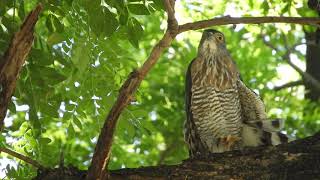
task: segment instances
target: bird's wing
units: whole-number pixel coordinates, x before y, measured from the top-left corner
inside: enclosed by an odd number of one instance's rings
[[[184,136],[185,140],[189,147],[189,154],[190,156],[194,156],[198,153],[202,153],[205,149],[202,144],[198,133],[194,122],[193,115],[191,109],[191,102],[192,92],[191,90],[192,86],[192,82],[191,71],[192,65],[195,60],[194,58],[189,65],[188,68],[186,75],[185,90],[185,106],[186,114],[187,118],[184,125]]]
[[[242,109],[243,112],[242,112],[245,124],[246,123],[248,123],[256,121],[266,120],[268,118],[267,117],[264,104],[263,102],[257,94],[246,86],[239,78],[238,83],[238,91],[241,105]]]
[[[267,118],[267,115],[265,110],[265,106],[263,102],[259,96],[253,91],[250,88],[246,87],[244,83],[240,80],[238,82],[238,90],[241,104],[243,117],[243,121],[249,125],[259,128],[261,128],[267,131],[279,131],[283,126],[283,120],[279,119],[273,119],[271,120]]]
[[[192,83],[191,70],[192,62],[193,64],[194,60],[192,60],[188,67],[186,74],[185,85],[185,107],[187,118],[188,120],[192,120],[191,103],[192,92],[191,91]]]
[[[252,146],[264,144],[271,145],[278,145],[276,144],[287,142],[288,138],[282,133],[278,132],[282,127],[283,123],[281,119],[271,119],[273,120],[268,119],[265,109],[264,103],[256,93],[247,87],[245,85],[240,79],[238,82],[238,91],[240,99],[242,109],[243,123],[244,123],[243,130],[243,140],[245,145]]]

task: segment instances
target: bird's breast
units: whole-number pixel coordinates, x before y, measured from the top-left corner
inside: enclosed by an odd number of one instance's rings
[[[195,60],[194,64],[191,69],[192,84],[195,86],[213,87],[217,90],[222,90],[230,88],[232,88],[236,82],[237,78],[237,70],[232,66],[235,66],[231,64],[227,61],[222,58],[218,59],[202,59],[198,58],[200,59]]]

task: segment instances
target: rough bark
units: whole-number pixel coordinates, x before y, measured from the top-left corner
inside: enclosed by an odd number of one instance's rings
[[[19,73],[32,46],[33,41],[34,37],[33,32],[34,34],[34,27],[37,21],[42,8],[40,3],[27,17],[24,22],[19,31],[15,33],[7,50],[2,58],[0,58],[0,132],[3,128],[4,124],[4,119],[6,115],[8,105],[10,102],[16,86],[16,82],[19,75]]]
[[[188,159],[177,165],[168,165],[115,170],[110,172],[110,179],[196,179],[211,179],[222,180],[239,179],[247,180],[254,179],[296,180],[306,179],[311,180],[320,178],[320,132],[315,135],[304,139],[294,141],[290,143],[277,146],[261,147],[246,149],[242,151],[235,151],[218,154],[211,154],[206,156],[198,157],[194,159]],[[35,179],[49,180],[50,179],[84,179],[86,175],[86,171],[80,171],[73,168],[65,168],[63,169],[57,169],[41,171]]]
[[[320,81],[320,70],[319,72],[320,66],[320,31],[319,29],[315,32],[306,33],[306,40],[308,44],[307,46],[306,61],[306,72],[313,76],[316,80]],[[319,90],[308,84],[305,85],[307,91],[306,92],[305,96],[306,98],[311,100],[312,101],[318,101],[320,97],[320,95]]]
[[[307,42],[306,63],[306,72],[313,76],[316,80],[320,81],[320,70],[319,72],[320,66],[320,30],[319,28],[314,32],[305,32],[306,42]],[[316,89],[308,84],[305,85],[307,92],[306,90],[305,97],[308,99],[315,102],[318,101],[320,97],[320,93],[318,89]],[[314,10],[318,12],[319,16],[320,14],[320,6],[318,1],[314,0],[309,0],[308,3],[309,8]]]

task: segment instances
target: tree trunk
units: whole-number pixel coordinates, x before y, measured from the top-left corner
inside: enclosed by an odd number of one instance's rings
[[[320,82],[320,34],[320,30],[319,28],[314,32],[305,32],[305,36],[307,44],[306,61],[306,72],[310,74],[313,77]],[[315,102],[319,100],[320,94],[318,90],[308,83],[305,83],[306,92],[304,97],[314,102]],[[309,0],[308,3],[309,8],[314,10],[317,11],[320,16],[320,11],[317,0]]]
[[[28,54],[31,49],[34,37],[33,32],[34,34],[34,28],[37,21],[40,13],[42,9],[42,5],[40,3],[28,16],[25,20],[19,31],[15,33],[7,50],[2,58],[0,56],[0,132],[4,126],[4,119],[6,115],[8,105],[11,102],[11,98],[14,92],[19,74],[22,67]]]
[[[242,151],[235,151],[217,154],[211,154],[193,159],[188,159],[177,165],[170,165],[136,168],[130,168],[111,171],[111,175],[110,179],[139,179],[143,180],[148,179],[204,179],[227,180],[233,179],[236,180],[244,180],[269,179],[274,180],[307,180],[320,179],[320,132],[313,136],[303,139],[297,140],[287,144],[283,144],[275,147],[274,146],[251,148],[246,149]],[[58,169],[46,170],[39,171],[38,176],[34,179],[38,180],[61,179],[84,179],[86,175],[86,171],[79,171],[75,168],[62,168]]]
[[[307,45],[306,62],[306,72],[310,74],[313,77],[320,82],[320,34],[320,30],[318,29],[314,32],[309,33],[307,32],[305,33]],[[307,83],[306,82],[305,88],[306,86],[306,90],[305,97],[310,100],[315,102],[319,100],[320,94],[318,90],[312,86]]]

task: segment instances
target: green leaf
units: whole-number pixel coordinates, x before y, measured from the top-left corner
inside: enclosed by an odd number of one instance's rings
[[[138,20],[132,17],[132,18],[129,19],[128,30],[129,41],[134,47],[139,48],[139,40],[142,38],[143,34],[143,29],[141,25]]]
[[[39,140],[40,144],[45,145],[49,144],[52,140],[49,138],[42,138],[42,136]]]
[[[5,136],[2,134],[0,134],[0,147],[4,147],[6,146],[5,142],[6,144]]]
[[[127,8],[124,8],[123,11],[120,12],[119,23],[122,25],[126,25],[128,21],[129,13]]]
[[[20,5],[18,9],[18,17],[19,15],[20,19],[24,19],[25,17],[25,13],[26,15],[25,11],[25,7],[24,9],[25,4],[23,0],[22,2],[21,0]],[[1,7],[1,3],[0,5]]]
[[[82,129],[82,124],[80,120],[75,116],[73,116],[73,123],[80,129]]]
[[[287,3],[283,9],[281,10],[281,14],[283,14],[289,11],[289,9],[291,5],[290,3]]]
[[[116,15],[114,13],[110,12],[108,8],[104,8],[105,19],[104,23],[105,31],[105,35],[108,37],[112,35],[116,30],[118,26],[118,23],[119,25],[117,18],[116,20]]]
[[[73,126],[71,122],[70,123],[68,127],[67,132],[67,133],[69,137],[73,138],[75,135],[75,131]]]
[[[155,5],[154,7],[158,10],[164,10],[165,8],[163,1],[164,0],[153,0],[153,1]]]
[[[46,19],[46,25],[49,31],[50,32],[54,32],[54,26],[52,20],[53,15],[51,14],[49,14]]]
[[[6,2],[4,1],[0,1],[0,16],[3,16],[6,12]]]
[[[50,32],[60,32],[60,33],[64,31],[64,27],[62,23],[60,21],[55,15],[51,14],[50,13],[47,17],[46,21],[46,25],[47,27]]]
[[[37,115],[37,110],[36,112],[35,106],[34,104],[30,104],[29,118],[34,128],[40,130],[41,128],[41,124]]]
[[[67,79],[67,77],[58,72],[56,69],[49,67],[38,66],[37,68],[38,68],[40,74],[43,79],[47,80],[47,83],[51,85],[54,85],[59,83]],[[33,74],[33,78],[35,75],[37,74]]]
[[[269,5],[267,0],[264,0],[261,6],[262,10],[263,8],[263,13],[266,15],[267,14],[269,9]]]
[[[8,107],[8,108],[10,111],[12,113],[16,114],[16,108],[15,104],[11,101],[10,100]]]
[[[50,46],[52,46],[56,44],[60,43],[65,40],[65,38],[63,34],[57,33],[53,33],[48,37],[47,42],[47,44]]]
[[[128,4],[129,11],[134,14],[139,15],[150,15],[150,13],[147,7],[143,4]]]
[[[249,0],[249,5],[251,9],[254,5],[253,0]]]
[[[33,48],[32,50],[31,48],[30,57],[32,58],[29,60],[33,62],[31,63],[37,64],[43,66],[45,66],[53,64],[53,59],[51,55],[45,52],[40,49],[37,49]]]
[[[54,118],[58,118],[59,117],[58,110],[59,107],[55,107],[51,105],[47,104],[42,104],[41,108],[41,112],[42,112],[49,116],[50,117]]]
[[[109,11],[109,9],[105,7],[100,6],[96,11],[91,13],[89,16],[89,23],[92,30],[97,36],[106,36],[108,37],[112,35],[116,30],[119,24],[117,18],[116,20],[116,15]]]
[[[72,50],[71,55],[72,53],[71,60],[75,66],[79,69],[80,72],[85,72],[83,71],[87,68],[90,61],[90,50],[86,43],[82,40],[79,40],[79,41],[75,43],[74,47]]]
[[[52,21],[54,28],[55,26],[55,31],[60,33],[64,31],[64,26],[56,16],[52,16]]]
[[[104,24],[105,18],[103,13],[102,8],[98,8],[94,14],[89,12],[89,22],[91,29],[97,36],[101,36],[103,34],[104,28]]]
[[[93,13],[100,8],[101,8],[101,0],[80,0],[80,4],[88,11],[91,13]]]

